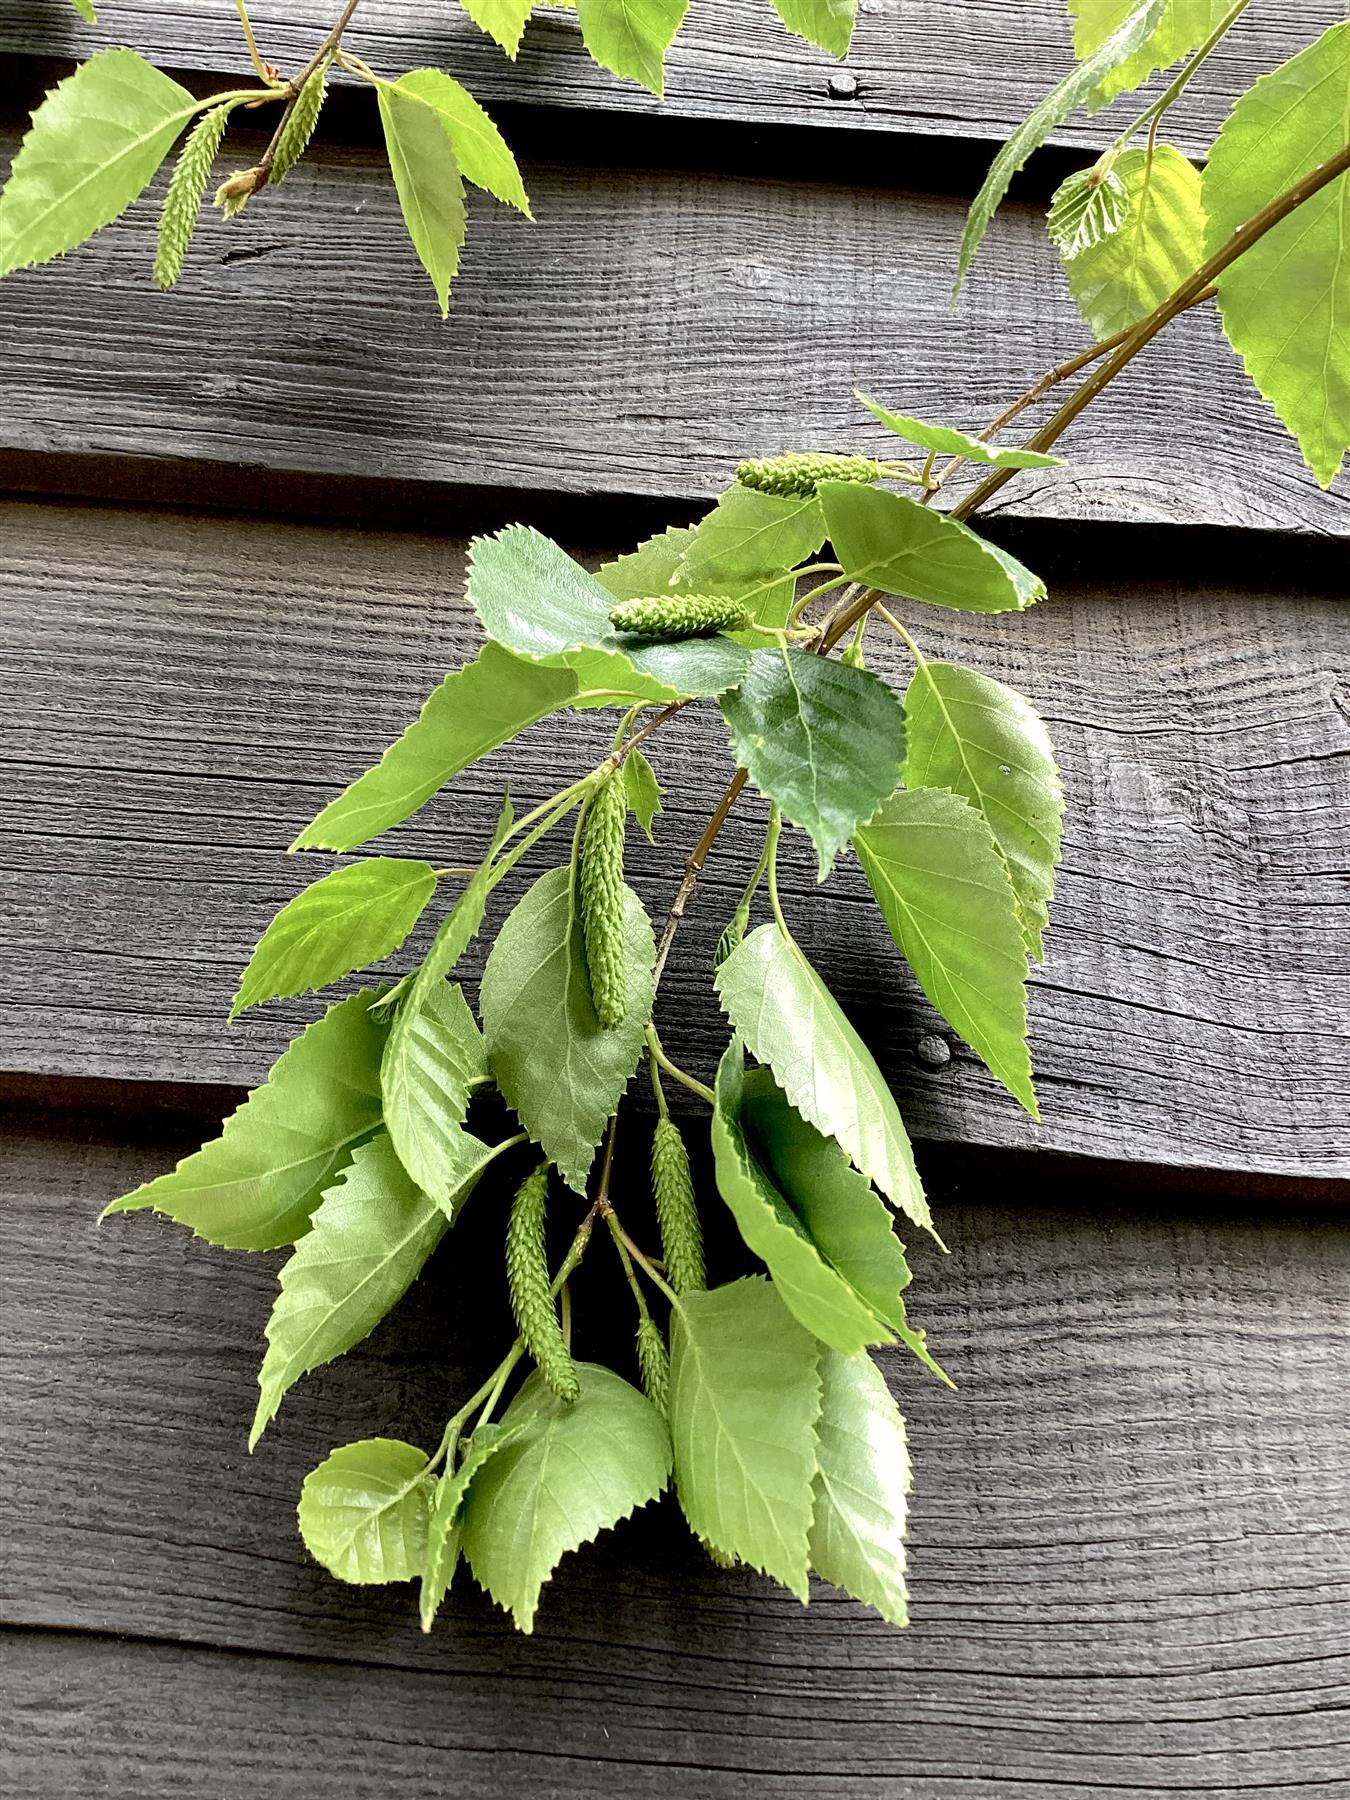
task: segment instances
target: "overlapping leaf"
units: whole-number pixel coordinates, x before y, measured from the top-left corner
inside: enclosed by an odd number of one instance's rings
[[[418,1187],[452,1217],[456,1198],[462,1194],[466,1147],[477,1144],[460,1130],[472,1090],[489,1078],[485,1045],[462,990],[438,975],[433,981],[414,980],[400,1002],[389,1032],[381,1068],[385,1126],[400,1161]]]
[[[1112,172],[1124,189],[1125,211],[1115,231],[1066,255],[1066,272],[1070,290],[1087,324],[1099,340],[1109,338],[1154,310],[1203,263],[1205,224],[1199,170],[1174,147],[1158,144],[1151,153],[1143,148],[1126,150],[1118,159]]]
[[[626,797],[630,808],[649,842],[653,841],[653,821],[662,810],[661,797],[663,790],[650,762],[640,749],[629,751],[623,765]]]
[[[1073,172],[1055,192],[1046,220],[1048,235],[1067,263],[1117,232],[1128,216],[1130,201],[1126,185],[1114,168],[1093,168]]]
[[[847,1357],[826,1348],[819,1359],[823,1396],[817,1439],[817,1469],[810,1539],[810,1564],[820,1576],[877,1611],[892,1624],[907,1624],[905,1530],[910,1471],[904,1423],[879,1370],[865,1352]]]
[[[450,1588],[460,1557],[462,1543],[463,1507],[471,1482],[488,1460],[523,1431],[524,1425],[512,1427],[488,1424],[476,1430],[458,1467],[443,1474],[437,1483],[430,1510],[425,1559],[420,1588],[419,1611],[423,1632],[430,1632],[436,1613]]]
[[[756,655],[743,682],[721,701],[735,755],[760,790],[781,807],[786,817],[809,834],[817,850],[819,879],[823,881],[858,822],[869,817],[894,789],[904,757],[903,707],[888,683],[868,671],[801,650],[778,648]]]
[[[103,1216],[151,1208],[191,1228],[200,1237],[227,1248],[262,1250],[286,1246],[303,1236],[323,1192],[352,1155],[355,1146],[378,1126],[381,1118],[380,1067],[386,1028],[369,1010],[377,995],[367,990],[334,1005],[292,1042],[261,1085],[226,1122],[221,1136],[179,1163],[176,1169],[110,1204]]]
[[[433,67],[406,72],[394,85],[400,93],[423,103],[435,113],[449,137],[460,173],[467,180],[529,217],[533,217],[516,160],[491,118],[468,90],[446,73]]]
[[[752,623],[776,629],[786,625],[797,587],[794,577],[783,568],[746,576],[717,575],[692,578],[683,573],[686,560],[694,544],[698,527],[671,528],[641,543],[636,550],[598,569],[596,577],[615,600],[694,592],[736,599],[745,607]],[[763,638],[748,634],[731,634],[754,649],[763,645]]]
[[[827,535],[823,516],[816,496],[780,496],[737,484],[724,491],[713,510],[698,524],[678,566],[678,580],[691,590],[725,591],[723,583],[760,581],[778,577],[820,550]]]
[[[855,397],[885,426],[908,443],[939,455],[959,456],[967,461],[985,466],[1012,468],[1042,468],[1063,465],[1063,459],[1047,453],[995,445],[950,427],[932,425],[916,418],[891,411],[856,388]]]
[[[1105,75],[1089,100],[1093,109],[1142,84],[1157,70],[1167,68],[1197,48],[1230,10],[1231,0],[1168,0],[1157,26],[1137,50]],[[1130,16],[1138,0],[1069,0],[1069,9],[1074,19],[1074,52],[1081,59],[1093,57]]]
[[[405,92],[398,83],[381,83],[376,91],[389,162],[409,237],[436,293],[443,317],[448,316],[450,286],[456,273],[465,233],[466,211],[462,179],[449,132],[440,114],[412,92]]]
[[[597,1020],[590,992],[570,867],[549,871],[534,884],[511,913],[494,943],[482,980],[480,1006],[493,1078],[527,1130],[575,1191],[583,1192],[597,1143],[636,1066],[650,1015],[655,947],[650,923],[638,896],[624,886],[624,926],[628,991],[624,1022],[608,1030]]]
[[[429,1510],[434,1481],[427,1468],[428,1458],[419,1448],[397,1440],[372,1438],[336,1449],[304,1482],[298,1512],[301,1535],[311,1554],[335,1577],[351,1584],[377,1584],[410,1580],[421,1573],[424,1564]]]
[[[1013,556],[978,536],[965,525],[904,495],[856,483],[826,483],[821,486],[821,498],[835,553],[850,579],[886,592],[960,610],[984,613],[1024,610],[1045,597],[1045,584]]]
[[[560,1401],[536,1371],[525,1383],[501,1420],[511,1437],[474,1476],[463,1511],[462,1548],[476,1578],[524,1633],[532,1631],[540,1591],[564,1554],[579,1547],[657,1497],[666,1486],[673,1463],[666,1423],[643,1395],[607,1368],[586,1362],[577,1364],[581,1393],[575,1402]]]
[[[889,929],[931,1003],[964,1038],[1017,1099],[1038,1118],[1027,1045],[1026,950],[1020,914],[1006,864],[989,824],[963,797],[943,790],[921,788],[896,794],[854,837],[858,856]]]

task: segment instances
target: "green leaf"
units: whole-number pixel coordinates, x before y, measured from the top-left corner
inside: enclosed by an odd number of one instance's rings
[[[938,455],[959,456],[970,462],[986,466],[1013,468],[1042,468],[1063,465],[1063,459],[1050,454],[994,445],[953,428],[928,424],[913,417],[892,412],[856,388],[853,394],[883,425],[906,441]]]
[[[191,93],[132,51],[108,49],[87,60],[44,98],[18,152],[0,200],[0,276],[49,261],[78,246],[125,211],[143,192],[198,105]]]
[[[260,1395],[248,1443],[253,1450],[285,1394],[302,1375],[337,1358],[370,1333],[409,1288],[449,1225],[442,1208],[416,1187],[401,1164],[387,1135],[382,1131],[355,1152],[353,1160],[324,1195],[311,1220],[311,1228],[280,1272],[280,1290],[267,1327],[268,1348],[259,1375]],[[466,1146],[486,1155],[486,1147],[466,1138]]]
[[[1204,258],[1205,223],[1199,170],[1172,146],[1158,145],[1151,156],[1143,148],[1127,150],[1118,158],[1113,172],[1124,187],[1127,209],[1115,233],[1083,245],[1065,259],[1067,280],[1076,304],[1097,340],[1109,338],[1149,314],[1198,268]]]
[[[947,663],[931,661],[916,673],[905,696],[908,746],[903,785],[910,789],[947,789],[963,797],[983,815],[1003,853],[1020,910],[1028,952],[1040,960],[1062,837],[1063,794],[1050,739],[1041,718],[1021,695],[981,673]]]
[[[189,1227],[201,1238],[227,1248],[262,1250],[285,1246],[303,1237],[319,1199],[360,1141],[379,1125],[381,1116],[379,1070],[386,1029],[369,1012],[378,991],[367,990],[333,1005],[287,1048],[265,1081],[226,1122],[221,1136],[178,1164],[177,1168],[111,1203],[102,1217],[143,1209],[155,1210]]]
[[[614,600],[700,593],[735,599],[745,607],[752,623],[778,629],[785,627],[797,591],[794,576],[781,570],[747,577],[722,576],[691,581],[680,574],[696,537],[696,527],[671,528],[642,543],[635,551],[599,568],[597,576]],[[762,635],[748,633],[731,635],[752,649],[763,646]]]
[[[991,829],[979,811],[957,794],[931,788],[897,793],[853,838],[858,856],[892,936],[930,1001],[1034,1117],[1039,1117],[1027,1045],[1026,950],[1022,922],[1006,864]]]
[[[1013,556],[981,538],[962,523],[902,495],[856,483],[824,483],[820,493],[835,552],[850,580],[893,594],[965,611],[992,613],[1026,609],[1045,597],[1045,584]]]
[[[521,1434],[524,1426],[513,1428],[488,1423],[475,1431],[457,1468],[442,1475],[436,1486],[429,1519],[425,1565],[422,1573],[419,1612],[423,1631],[429,1633],[436,1613],[450,1588],[461,1554],[464,1503],[472,1480],[491,1457]]]
[[[625,790],[628,804],[649,842],[654,842],[653,823],[655,816],[663,810],[661,804],[662,787],[650,762],[640,749],[629,751],[624,763]]]
[[[529,217],[533,217],[516,160],[491,118],[467,89],[440,69],[426,68],[404,73],[394,85],[397,91],[430,107],[448,134],[460,173],[467,180]]]
[[[857,0],[772,0],[774,8],[789,31],[841,58],[847,53],[854,28]]]
[[[953,1386],[927,1348],[924,1331],[910,1327],[901,1294],[911,1281],[903,1247],[895,1233],[890,1212],[864,1176],[854,1169],[836,1142],[822,1134],[795,1110],[767,1068],[750,1070],[744,1081],[741,1118],[751,1149],[766,1175],[803,1225],[820,1255],[936,1376]]]
[[[380,961],[399,947],[412,930],[435,891],[438,878],[430,865],[417,860],[377,857],[336,869],[312,884],[281,909],[264,932],[244,972],[229,1015],[233,1020],[249,1007],[279,997],[297,995],[329,985],[356,969]]]
[[[97,15],[91,0],[70,0],[73,6],[83,20],[92,25],[97,23]]]
[[[431,982],[414,981],[398,1006],[381,1062],[385,1125],[404,1169],[434,1202],[453,1216],[453,1205],[462,1192],[466,1135],[460,1131],[472,1089],[489,1079],[484,1042],[461,989],[438,976]]]
[[[984,236],[1016,173],[1029,158],[1110,75],[1136,52],[1158,25],[1170,0],[1140,0],[1088,59],[1079,64],[1042,100],[996,155],[984,182],[968,212],[953,290],[954,300],[959,293]]]
[[[1194,51],[1221,21],[1231,4],[1231,0],[1168,0],[1157,26],[1137,51],[1116,66],[1105,76],[1089,100],[1093,111],[1121,93],[1140,87],[1156,70],[1169,67]],[[1069,10],[1074,19],[1074,52],[1081,60],[1093,56],[1130,15],[1138,0],[1069,0]]]
[[[628,991],[623,1023],[610,1029],[599,1024],[591,999],[571,868],[565,866],[546,873],[528,891],[505,922],[490,953],[481,983],[480,1006],[494,1080],[530,1135],[577,1193],[583,1193],[595,1148],[638,1062],[651,1009],[655,945],[649,921],[639,898],[624,885],[624,914]]]
[[[781,648],[755,655],[744,682],[721,701],[735,757],[761,791],[781,807],[786,817],[809,833],[818,853],[818,878],[823,881],[858,823],[869,817],[895,789],[904,757],[904,721],[901,703],[889,685],[874,674],[807,651]]]
[[[817,1448],[818,1464],[810,1538],[810,1564],[822,1578],[875,1609],[892,1624],[903,1626],[908,1622],[904,1544],[910,1471],[904,1423],[880,1372],[866,1353],[846,1357],[826,1348],[819,1359],[823,1393]]]
[[[659,97],[664,93],[664,57],[683,20],[689,0],[576,0],[576,11],[586,49],[596,62],[618,76],[633,78]]]
[[[336,1578],[355,1585],[407,1581],[421,1574],[425,1555],[428,1513],[433,1483],[425,1453],[408,1443],[376,1437],[340,1447],[304,1479],[298,1511],[301,1536],[314,1558]]]
[[[450,285],[457,270],[467,222],[462,180],[448,129],[438,113],[418,98],[402,91],[398,84],[382,83],[376,90],[388,157],[408,234],[436,292],[443,318],[448,316]]]
[[[1322,487],[1330,486],[1350,445],[1350,180],[1342,174],[1268,233],[1216,278],[1223,329],[1254,383],[1298,441],[1303,456]],[[1207,250],[1215,253],[1240,226],[1303,176],[1342,149],[1350,136],[1350,23],[1335,25],[1310,47],[1258,82],[1239,100],[1213,146],[1202,193],[1208,220]]]
[[[548,538],[529,527],[512,526],[495,535],[473,540],[468,595],[489,635],[532,661],[573,670],[580,686],[571,704],[582,707],[649,702],[665,704],[680,698],[720,693],[740,680],[750,660],[743,648],[721,637],[679,643],[644,645],[615,633],[608,616],[615,599],[610,590]]]
[[[1121,228],[1129,212],[1129,196],[1127,188],[1114,168],[1104,168],[1100,164],[1071,173],[1055,192],[1046,220],[1047,232],[1066,262],[1105,240]]]
[[[812,1336],[846,1352],[893,1340],[890,1332],[869,1305],[817,1249],[805,1225],[777,1189],[747,1141],[742,1117],[745,1082],[743,1045],[734,1037],[719,1066],[711,1133],[717,1185],[749,1249],[764,1262],[785,1305]]]
[[[912,1148],[893,1098],[868,1050],[796,943],[776,925],[765,925],[750,934],[717,971],[715,985],[724,1011],[758,1060],[772,1068],[793,1106],[825,1135],[835,1137],[854,1163],[899,1208],[924,1229],[933,1230],[930,1212],[914,1163]]]
[[[409,817],[456,775],[533,723],[576,700],[577,682],[571,671],[542,667],[489,641],[472,663],[447,675],[422,708],[418,718],[384,754],[379,763],[360,776],[298,835],[290,849],[351,850]]]
[[[777,496],[737,484],[724,491],[714,508],[697,526],[679,566],[679,578],[688,591],[709,591],[710,585],[729,581],[755,582],[770,577],[781,580],[784,572],[819,552],[828,534],[817,496]],[[719,593],[728,591],[724,585],[714,585],[710,589]]]
[[[476,1578],[523,1632],[531,1632],[541,1590],[564,1554],[586,1543],[659,1495],[668,1482],[673,1458],[665,1422],[643,1395],[607,1368],[580,1362],[581,1394],[575,1402],[561,1401],[535,1372],[528,1378],[503,1417],[503,1427],[517,1434],[474,1477],[463,1514],[463,1550]]]
[[[463,9],[473,22],[496,42],[513,61],[516,57],[521,39],[532,9],[533,0],[459,0]]]
[[[670,1417],[678,1497],[691,1529],[724,1556],[733,1556],[783,1583],[804,1603],[808,1597],[808,1541],[816,1467],[815,1428],[820,1409],[819,1346],[794,1318],[773,1285],[760,1278],[747,1278],[716,1289],[685,1294],[672,1314]]]

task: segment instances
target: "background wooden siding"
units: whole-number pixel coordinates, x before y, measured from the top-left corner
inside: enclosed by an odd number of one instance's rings
[[[276,1259],[226,1256],[146,1217],[94,1228],[102,1204],[194,1145],[265,1063],[306,1006],[223,1024],[238,964],[274,906],[328,861],[283,857],[292,831],[394,735],[474,634],[459,594],[463,536],[519,516],[571,534],[588,560],[695,509],[747,450],[869,440],[847,393],[853,381],[972,426],[1080,341],[1034,211],[1096,127],[1073,126],[1022,185],[955,320],[942,298],[964,201],[994,142],[1063,68],[1064,31],[1051,0],[900,1],[862,16],[853,102],[829,98],[832,65],[759,11],[696,4],[663,108],[587,66],[565,18],[541,15],[514,70],[444,6],[368,0],[356,46],[387,66],[445,60],[510,117],[542,223],[478,205],[450,327],[434,321],[356,102],[332,104],[316,161],[230,231],[208,225],[176,299],[147,287],[152,206],[55,270],[4,283],[0,483],[43,496],[0,506],[0,674],[4,674],[0,1054],[11,1102],[0,1141],[0,1416],[9,1499],[0,1544],[0,1789],[46,1796],[636,1796],[931,1800],[1346,1794],[1349,1523],[1346,1159],[1347,667],[1344,497],[1320,496],[1202,317],[1189,320],[1070,441],[1071,470],[1009,489],[1003,524],[1057,595],[1029,618],[967,621],[914,608],[924,638],[1029,691],[1050,719],[1071,794],[1051,959],[1032,987],[1046,1126],[1036,1132],[962,1050],[937,1074],[913,1060],[931,1020],[851,879],[807,940],[897,1083],[953,1256],[917,1257],[915,1307],[962,1386],[954,1396],[886,1359],[915,1440],[914,1617],[904,1636],[822,1587],[807,1612],[752,1578],[714,1574],[659,1508],[565,1565],[533,1639],[518,1640],[468,1582],[430,1640],[416,1632],[408,1593],[338,1589],[306,1560],[293,1527],[298,1479],[336,1441],[379,1430],[426,1438],[508,1328],[492,1282],[467,1301],[454,1264],[495,1255],[499,1210],[483,1195],[427,1277],[366,1347],[295,1391],[255,1458],[242,1450]],[[523,797],[588,753],[596,720],[544,725],[390,839],[392,848],[469,854],[506,777]],[[102,29],[207,80],[238,70],[230,8],[107,0]],[[694,1058],[715,1015],[699,976],[745,865],[751,808],[710,869],[668,997],[670,1036]],[[1340,12],[1257,8],[1250,33],[1175,119],[1181,142],[1199,145],[1235,84]],[[83,34],[65,3],[0,1],[0,87],[15,108]],[[693,837],[722,734],[714,715],[668,734],[666,853]],[[255,17],[283,59],[304,53],[327,14],[317,0],[260,0]],[[639,851],[638,880],[659,905],[669,864]],[[790,902],[804,921],[811,872],[794,858]]]

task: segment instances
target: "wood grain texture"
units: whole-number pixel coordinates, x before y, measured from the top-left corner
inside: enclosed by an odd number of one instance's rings
[[[832,95],[833,58],[787,33],[765,0],[695,0],[669,59],[663,104],[636,84],[613,79],[586,58],[572,13],[539,6],[513,66],[450,0],[367,0],[349,33],[349,44],[383,73],[427,63],[448,67],[484,101],[551,106],[759,125],[788,123],[952,139],[1002,141],[1070,66],[1070,34],[1062,0],[948,0],[938,9],[923,0],[862,0],[854,41],[843,71],[857,83],[852,98]],[[248,61],[230,6],[179,5],[172,0],[104,0],[97,29],[81,28],[57,0],[0,0],[0,54],[69,56],[119,41],[175,68],[248,75]],[[1300,5],[1258,9],[1206,65],[1169,124],[1189,150],[1206,147],[1235,97],[1260,74],[1296,52],[1341,15],[1334,0],[1301,0]],[[266,53],[287,69],[303,64],[330,24],[335,10],[328,0],[259,0],[250,10]],[[1131,116],[1127,99],[1096,125],[1081,115],[1058,134],[1057,142],[1101,144]]]
[[[1350,1747],[1345,1606],[1350,1597],[1350,1477],[1344,1428],[1350,1232],[1333,1217],[1102,1206],[1066,1213],[946,1191],[935,1195],[951,1256],[917,1254],[913,1309],[961,1385],[950,1395],[910,1363],[883,1359],[909,1420],[917,1468],[912,1550],[915,1626],[902,1635],[822,1586],[807,1611],[757,1578],[712,1570],[664,1506],[566,1561],[531,1639],[520,1639],[467,1581],[429,1639],[417,1632],[410,1590],[342,1590],[306,1560],[294,1531],[296,1485],[334,1442],[378,1431],[424,1440],[510,1329],[496,1282],[455,1276],[499,1241],[501,1212],[483,1192],[398,1313],[343,1364],[306,1379],[252,1459],[243,1451],[274,1259],[216,1253],[161,1220],[92,1221],[107,1199],[170,1161],[183,1145],[149,1121],[134,1145],[78,1119],[70,1130],[12,1118],[0,1144],[0,1416],[8,1459],[2,1623],[21,1629],[0,1643],[0,1784],[13,1793],[262,1796],[417,1794],[568,1796],[957,1797],[1329,1795],[1342,1790]],[[578,1328],[611,1311],[618,1268],[597,1258],[581,1271]],[[140,1646],[49,1632],[129,1635]]]
[[[256,493],[284,508],[287,477],[304,473],[405,483],[432,517],[453,490],[707,498],[727,483],[739,457],[790,448],[894,448],[895,441],[850,398],[855,384],[922,416],[976,428],[1085,339],[1036,210],[1012,207],[997,222],[960,312],[947,307],[963,208],[955,198],[635,169],[525,169],[539,224],[477,196],[450,325],[443,325],[401,227],[392,182],[371,151],[322,152],[233,224],[205,221],[180,288],[166,298],[148,282],[157,212],[152,199],[57,266],[14,275],[0,286],[0,326],[11,371],[0,429],[0,453],[25,459],[12,480],[79,492],[74,455],[204,467],[196,492],[214,505]],[[1071,467],[1023,477],[998,498],[1008,516],[1254,528],[1340,539],[1350,530],[1344,496],[1323,494],[1222,340],[1213,316],[1182,318],[1065,440]]]
[[[1350,1071],[1346,1016],[1350,616],[1339,598],[1204,591],[1178,580],[1118,592],[1066,584],[1034,614],[994,620],[912,607],[911,621],[931,653],[951,653],[1027,692],[1049,720],[1069,790],[1067,839],[1046,969],[1032,976],[1032,1038],[1045,1122],[1036,1128],[955,1039],[953,1062],[935,1073],[915,1061],[917,1041],[937,1023],[908,980],[854,866],[843,868],[824,907],[794,833],[787,873],[790,909],[803,941],[878,1052],[919,1135],[1195,1167],[1346,1177]],[[296,831],[403,728],[445,670],[471,654],[479,629],[462,601],[463,543],[425,536],[11,501],[0,513],[0,661],[7,699],[0,851],[8,904],[0,912],[0,948],[13,975],[0,1015],[0,1067],[56,1074],[253,1084],[316,1002],[286,1002],[225,1023],[238,972],[274,909],[332,862],[283,854]],[[529,805],[605,754],[610,728],[601,715],[559,716],[488,760],[387,840],[389,848],[445,864],[477,859],[505,782]],[[707,1074],[725,1031],[707,979],[713,946],[757,851],[763,808],[752,799],[735,812],[680,939],[662,997],[671,1049]],[[714,708],[682,715],[652,745],[669,793],[654,852],[634,843],[630,863],[653,911],[667,904],[677,870],[724,778],[725,731]],[[877,667],[903,681],[902,659],[878,636]]]

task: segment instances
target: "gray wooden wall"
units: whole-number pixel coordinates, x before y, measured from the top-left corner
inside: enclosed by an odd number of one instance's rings
[[[916,1305],[960,1392],[887,1365],[914,1433],[913,1628],[900,1635],[822,1586],[807,1611],[754,1578],[709,1569],[662,1507],[566,1562],[531,1640],[517,1639],[469,1582],[423,1639],[407,1592],[339,1589],[306,1559],[293,1526],[297,1482],[332,1444],[363,1434],[427,1435],[507,1329],[495,1286],[467,1300],[455,1260],[490,1251],[501,1222],[481,1207],[369,1345],[303,1384],[254,1458],[243,1449],[276,1259],[229,1256],[144,1216],[95,1227],[101,1206],[199,1141],[311,1010],[299,1003],[224,1023],[237,971],[272,910],[318,871],[283,854],[296,829],[395,734],[475,636],[460,593],[467,536],[519,517],[595,560],[697,510],[744,453],[875,442],[851,386],[971,428],[1083,339],[1041,237],[1037,210],[1086,137],[1080,121],[1042,156],[997,224],[960,315],[945,300],[963,206],[993,147],[1065,63],[1058,0],[865,0],[848,81],[759,7],[695,0],[662,107],[590,66],[567,13],[541,13],[514,69],[444,0],[366,0],[351,42],[380,69],[436,61],[467,79],[523,149],[536,226],[478,200],[449,325],[435,318],[356,96],[337,95],[313,160],[230,228],[208,223],[172,299],[149,287],[153,204],[54,268],[0,288],[0,717],[0,1069],[0,1445],[0,1791],[36,1797],[464,1796],[944,1800],[1350,1793],[1350,1273],[1348,490],[1320,494],[1204,315],[1186,318],[1068,440],[1071,468],[1013,484],[990,527],[1050,577],[1052,602],[1017,619],[914,618],[922,639],[1026,690],[1049,720],[1069,787],[1066,846],[1048,962],[1032,979],[1032,1029],[1045,1121],[1032,1127],[957,1041],[939,1070],[915,1053],[935,1024],[852,878],[822,917],[806,860],[793,860],[786,899],[836,992],[877,1046],[916,1135],[951,1257],[916,1257]],[[95,34],[60,0],[0,0],[0,167],[21,134],[25,105],[77,50],[128,41],[195,82],[238,77],[243,63],[228,1],[107,0]],[[389,847],[457,862],[479,845],[504,778],[529,802],[590,753],[599,720],[544,724],[391,837]],[[717,1017],[702,973],[748,859],[736,831],[713,860],[662,1000],[671,1046],[706,1070]],[[636,877],[657,907],[716,787],[717,718],[684,717],[660,743],[671,800]],[[1342,12],[1324,1],[1263,7],[1176,115],[1179,141],[1198,149],[1236,87]],[[253,17],[278,61],[302,59],[329,18],[328,0],[258,0]]]

